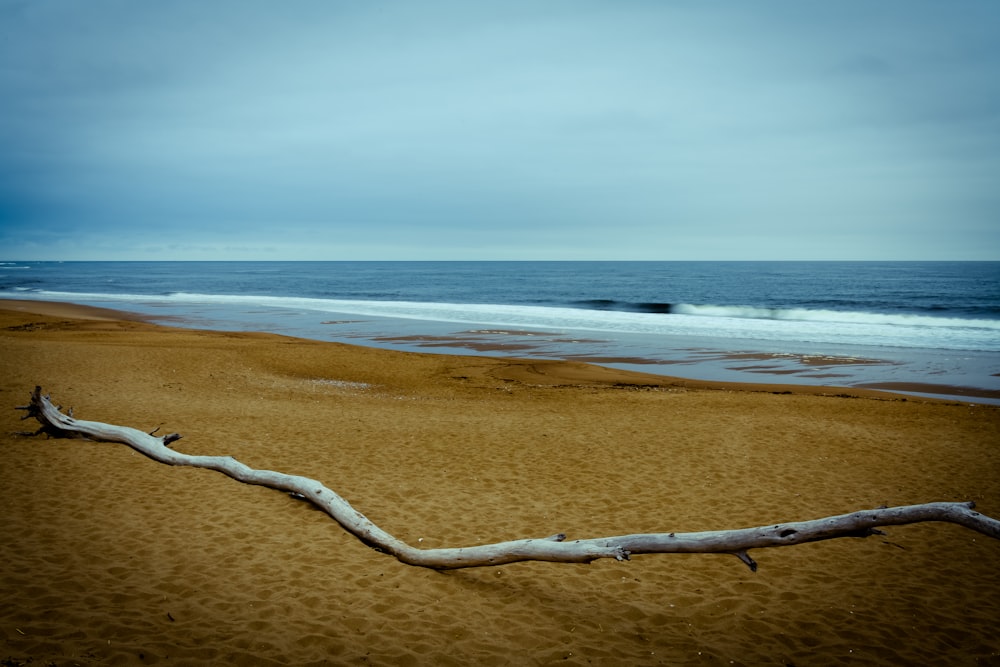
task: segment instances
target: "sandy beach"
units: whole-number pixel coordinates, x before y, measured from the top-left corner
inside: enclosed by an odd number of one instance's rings
[[[22,435],[36,428],[17,411],[37,384],[78,418],[182,434],[174,449],[190,453],[230,455],[254,467],[300,474],[320,480],[389,532],[423,547],[460,546],[566,532],[571,539],[628,533],[726,529],[813,518],[885,505],[972,500],[983,513],[1000,517],[1000,407],[920,399],[875,391],[691,382],[577,363],[408,353],[260,334],[211,332],[157,326],[120,313],[63,304],[0,302],[0,383],[3,510],[0,516],[0,660],[5,665],[341,665],[901,665],[1000,665],[1000,542],[950,524],[891,527],[886,535],[755,551],[756,574],[728,555],[663,555],[579,565],[528,563],[442,573],[404,565],[357,542],[320,511],[275,490],[243,485],[211,471],[162,466],[121,445]]]

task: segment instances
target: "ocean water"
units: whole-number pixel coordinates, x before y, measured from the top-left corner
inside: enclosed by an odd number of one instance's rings
[[[1000,405],[1000,262],[57,262],[0,262],[0,298],[65,301],[132,311],[169,323],[212,329],[265,331],[317,339],[416,351],[583,360],[615,367],[695,379],[881,388]]]

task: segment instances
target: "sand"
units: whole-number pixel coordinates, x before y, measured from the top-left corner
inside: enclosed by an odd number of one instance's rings
[[[950,524],[892,527],[886,536],[754,551],[758,573],[726,555],[665,555],[579,565],[533,563],[442,573],[406,566],[355,541],[322,513],[275,490],[246,486],[211,471],[163,466],[120,445],[17,435],[34,427],[17,413],[36,383],[79,417],[184,435],[174,448],[190,453],[231,455],[252,466],[302,474],[323,481],[384,528],[415,545],[453,546],[566,532],[572,538],[630,533],[721,529],[813,518],[871,507],[941,500],[974,500],[984,513],[1000,517],[1000,408],[980,405],[914,400],[883,393],[757,385],[708,385],[581,364],[405,353],[259,334],[234,334],[159,327],[110,312],[61,305],[9,302],[0,305],[0,484],[4,494],[0,533],[0,660],[4,664],[470,665],[654,665],[1000,664],[1000,543]]]

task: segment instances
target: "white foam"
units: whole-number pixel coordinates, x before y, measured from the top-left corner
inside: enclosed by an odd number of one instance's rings
[[[910,314],[886,314],[850,311],[841,311],[818,309],[776,309],[737,305],[733,306],[678,304],[671,307],[671,312],[696,316],[723,317],[746,319],[768,319],[797,321],[840,322],[916,326],[947,327],[963,327],[972,326],[1000,330],[1000,321],[988,320],[938,317]]]
[[[1000,351],[1000,321],[797,309],[774,310],[735,306],[677,306],[673,314],[594,310],[542,306],[327,299],[320,298],[180,293],[161,295],[114,294],[39,291],[29,293],[17,292],[18,297],[68,301],[184,306],[201,305],[242,310],[263,308],[454,323],[468,325],[548,330],[600,332],[672,336],[697,336],[717,338],[962,350]]]

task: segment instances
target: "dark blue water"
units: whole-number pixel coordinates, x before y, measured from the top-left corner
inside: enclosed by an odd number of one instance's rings
[[[23,289],[121,295],[166,295],[178,293],[225,295],[257,295],[362,300],[539,305],[606,309],[643,310],[649,305],[659,313],[663,304],[747,306],[760,308],[832,310],[890,314],[903,313],[958,317],[1000,319],[1000,262],[441,262],[39,262],[0,264],[0,293]]]
[[[693,378],[865,386],[905,383],[936,384],[924,393],[956,396],[962,386],[984,396],[1000,390],[1000,262],[134,262],[0,263],[0,297],[62,300],[187,319],[192,326],[240,330],[255,329],[328,340],[339,340],[406,349],[586,359],[611,365]],[[753,364],[744,361],[749,353],[762,355]]]

